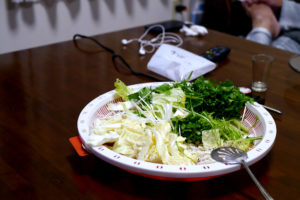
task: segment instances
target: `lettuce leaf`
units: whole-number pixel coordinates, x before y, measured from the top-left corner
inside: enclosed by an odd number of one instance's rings
[[[126,84],[125,83],[118,79],[117,79],[114,84],[115,88],[115,90],[120,97],[123,97],[121,98],[125,101],[129,100],[128,96],[134,91],[130,89],[126,86]]]

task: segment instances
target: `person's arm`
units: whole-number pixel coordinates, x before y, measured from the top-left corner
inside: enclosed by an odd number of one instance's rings
[[[243,6],[248,16],[251,18],[252,22],[252,29],[250,33],[246,36],[246,39],[260,43],[268,45],[272,42],[272,38],[278,37],[280,30],[279,24],[271,8],[271,7],[264,3],[257,3],[253,4],[243,3]]]
[[[252,6],[250,5],[257,3],[261,3],[265,4],[269,6],[275,11],[281,10],[279,9],[283,6],[282,5],[283,0],[246,0],[245,2],[248,6]]]
[[[254,28],[247,34],[246,39],[252,41],[256,42],[261,44],[270,45],[272,41],[272,37],[270,31],[268,29],[261,27],[256,27],[258,28]]]

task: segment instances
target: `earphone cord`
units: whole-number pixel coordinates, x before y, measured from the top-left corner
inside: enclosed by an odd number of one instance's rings
[[[132,68],[125,59],[121,56],[117,54],[111,49],[107,47],[102,44],[97,40],[95,38],[79,34],[75,34],[73,37],[73,40],[76,44],[76,38],[78,37],[90,40],[94,42],[99,46],[105,50],[111,53],[112,55],[112,60],[115,64],[115,59],[118,58],[120,59],[122,63],[126,66],[131,73],[137,76],[139,76],[151,79],[155,81],[162,81],[152,76],[139,72],[134,71]]]

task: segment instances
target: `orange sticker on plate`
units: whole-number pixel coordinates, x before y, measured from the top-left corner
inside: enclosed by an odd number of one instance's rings
[[[69,140],[75,150],[79,156],[84,156],[88,155],[87,151],[84,150],[82,146],[82,143],[79,137],[80,136],[75,136],[70,138],[69,139]]]

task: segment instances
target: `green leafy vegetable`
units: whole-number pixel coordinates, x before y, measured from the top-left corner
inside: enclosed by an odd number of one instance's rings
[[[120,97],[122,97],[123,100],[127,101],[128,99],[128,94],[129,96],[132,91],[131,91],[121,80],[117,79],[114,84],[115,88],[115,90]]]
[[[151,103],[152,97],[152,89],[150,88],[143,88],[137,92],[134,93],[129,95],[128,98],[129,100],[133,100],[138,101],[142,99],[143,99],[143,101],[147,103]]]
[[[198,144],[196,145],[202,144],[202,131],[204,130],[208,130],[212,129],[215,125],[215,121],[212,119],[212,115],[206,112],[201,113],[201,114],[193,112],[191,112],[187,117],[183,118],[176,117],[172,118],[172,123],[174,128],[173,131],[178,134],[186,138],[187,143],[191,143]]]
[[[207,80],[203,78],[205,77],[201,77],[189,84],[185,82],[181,83],[176,83],[173,87],[181,87],[186,95],[186,107],[188,110],[192,110],[199,113],[203,111],[213,113],[213,117],[229,119],[239,118],[241,109],[243,108],[246,102],[253,102],[252,98],[247,96],[240,92],[239,88],[235,86],[232,82],[228,81],[221,82],[217,84],[213,81]]]

